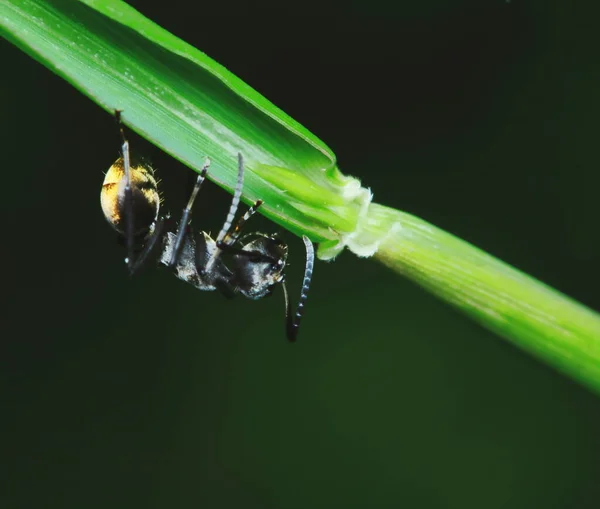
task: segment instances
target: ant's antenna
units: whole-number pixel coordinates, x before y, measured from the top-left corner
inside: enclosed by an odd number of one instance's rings
[[[286,311],[286,327],[287,339],[291,342],[297,341],[296,340],[301,320],[304,313],[304,308],[311,282],[314,264],[314,248],[312,243],[308,237],[303,234],[303,239],[306,249],[306,263],[303,282],[299,302],[297,306],[295,315],[292,317],[291,303],[285,282],[283,282],[283,286]]]

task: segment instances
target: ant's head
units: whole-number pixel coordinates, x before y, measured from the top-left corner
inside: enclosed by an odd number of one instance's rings
[[[252,235],[257,237],[243,246],[243,251],[247,251],[249,256],[235,255],[234,259],[238,269],[238,284],[242,292],[249,298],[257,299],[272,293],[274,286],[284,282],[284,270],[287,262],[288,246],[275,235],[270,236],[256,233]]]

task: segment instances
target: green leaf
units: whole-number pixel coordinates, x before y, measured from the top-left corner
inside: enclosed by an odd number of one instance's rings
[[[371,194],[357,179],[343,175],[337,168],[335,156],[325,144],[235,76],[201,52],[173,36],[119,0],[43,0],[4,0],[0,5],[2,35],[69,82],[109,112],[122,108],[124,121],[134,130],[195,170],[201,168],[207,154],[212,160],[209,177],[230,191],[236,180],[236,154],[241,151],[248,165],[243,198],[248,202],[263,198],[265,215],[297,234],[305,234],[319,243],[319,258],[330,259],[346,248],[361,256],[374,256],[397,272],[405,275],[503,336],[600,393],[600,316],[578,303],[470,245],[413,216],[372,203]]]
[[[76,2],[72,0],[11,0],[0,5],[3,35],[71,83],[109,112],[122,108],[124,123],[193,169],[199,169],[208,155],[212,162],[209,177],[230,191],[234,186],[237,173],[237,152],[243,153],[248,171],[243,194],[248,203],[260,198],[266,202],[261,211],[277,222],[297,233],[307,233],[316,241],[335,237],[331,227],[351,230],[356,222],[360,204],[356,196],[347,194],[349,189],[360,189],[352,178],[345,177],[337,170],[335,156],[325,144],[247,85],[203,53],[180,40],[147,19],[123,2],[114,0]],[[270,167],[290,172],[289,180],[301,175],[307,177],[297,185],[309,182],[321,189],[323,203],[337,204],[335,210],[325,216],[328,223],[323,223],[323,207],[310,206],[286,196],[287,191],[264,179],[259,171],[268,172]]]

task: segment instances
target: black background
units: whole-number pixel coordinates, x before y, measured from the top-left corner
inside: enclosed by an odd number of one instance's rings
[[[118,155],[119,145],[112,118],[53,74],[4,41],[3,60],[2,286],[3,292],[0,379],[2,463],[1,508],[176,508],[207,507],[306,508],[310,507],[545,508],[597,507],[599,497],[600,409],[597,397],[372,261],[344,254],[333,263],[318,263],[300,341],[293,346],[284,342],[282,296],[253,302],[197,292],[160,269],[131,280],[126,276],[122,251],[99,209],[102,175]],[[408,2],[369,1],[198,5],[182,0],[131,3],[146,15],[223,64],[324,140],[337,153],[341,169],[373,189],[376,201],[417,215],[469,241],[592,307],[599,310],[598,154],[600,69],[597,23],[600,13],[596,2],[468,0]],[[193,173],[132,134],[132,148],[157,166],[172,211],[182,206]],[[211,183],[205,187],[195,216],[204,228],[215,230],[224,217],[230,197]],[[291,236],[290,280],[300,282],[303,257],[301,242]],[[267,232],[279,229],[263,219],[256,227]]]

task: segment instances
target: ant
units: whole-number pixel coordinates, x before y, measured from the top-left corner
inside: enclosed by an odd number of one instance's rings
[[[282,284],[285,302],[287,339],[292,342],[296,340],[312,276],[314,261],[314,246],[307,236],[303,236],[306,252],[306,264],[299,302],[293,314],[284,274],[289,247],[275,234],[270,235],[258,232],[241,235],[241,229],[264,202],[259,199],[234,223],[242,192],[244,176],[244,161],[242,155],[238,153],[238,174],[232,202],[226,220],[215,240],[205,231],[193,231],[190,226],[193,205],[210,166],[208,157],[198,176],[178,226],[172,228],[169,214],[160,216],[161,199],[153,168],[148,165],[131,163],[129,144],[124,131],[120,110],[114,110],[122,142],[122,154],[106,173],[101,192],[101,205],[105,218],[123,239],[127,252],[125,262],[131,275],[135,274],[158,249],[158,261],[173,271],[178,278],[204,291],[217,290],[229,298],[239,294],[254,300],[271,295],[276,285]],[[223,259],[222,254],[229,254],[231,262],[228,266]]]

